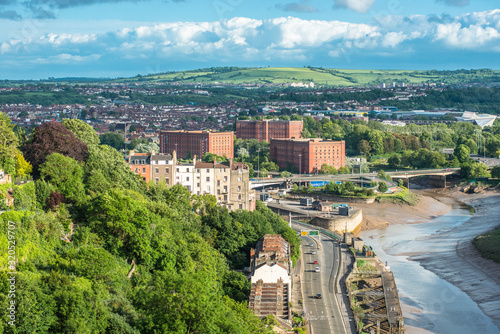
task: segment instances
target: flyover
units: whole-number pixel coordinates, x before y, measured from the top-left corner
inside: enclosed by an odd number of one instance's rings
[[[290,188],[295,183],[307,185],[309,183],[313,181],[321,181],[328,182],[345,181],[349,180],[357,182],[361,179],[375,179],[378,181],[376,172],[371,173],[349,174],[325,175],[327,174],[294,174],[288,178],[268,178],[252,179],[250,185],[251,189],[262,188],[273,185],[276,186],[286,185],[286,188]],[[439,180],[446,182],[446,176],[460,173],[460,168],[444,168],[442,169],[434,169],[412,170],[395,171],[387,172],[385,173],[396,179],[403,179],[404,184],[408,185],[408,180],[413,177],[422,176],[432,176]]]

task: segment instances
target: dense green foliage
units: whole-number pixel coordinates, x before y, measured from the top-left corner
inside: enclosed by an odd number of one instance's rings
[[[244,275],[233,270],[249,266],[249,251],[265,233],[280,233],[290,243],[293,261],[299,256],[299,237],[280,217],[258,201],[256,211],[230,211],[217,205],[214,197],[209,195],[191,195],[186,188],[179,185],[168,187],[163,183],[146,186],[129,170],[122,157],[114,148],[93,143],[89,145],[89,153],[82,162],[57,152],[47,155],[39,165],[40,179],[14,188],[15,208],[0,215],[0,245],[7,250],[9,225],[15,224],[16,252],[16,328],[0,322],[0,333],[269,333],[267,326],[246,307],[250,284]],[[5,310],[10,300],[4,292],[8,290],[8,259],[5,251],[0,257],[0,306]]]

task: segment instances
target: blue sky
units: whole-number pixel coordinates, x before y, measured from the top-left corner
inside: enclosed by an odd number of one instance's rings
[[[247,0],[0,0],[0,79],[43,79],[50,76],[123,77],[143,74],[217,66],[319,66],[335,68],[387,69],[441,69],[500,68],[500,6],[497,0],[291,0],[277,1]]]

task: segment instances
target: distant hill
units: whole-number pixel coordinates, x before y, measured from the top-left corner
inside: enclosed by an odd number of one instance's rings
[[[438,71],[434,70],[426,71],[400,70],[366,70],[334,69],[310,67],[299,68],[283,67],[250,68],[230,67],[213,67],[204,69],[154,74],[145,76],[139,75],[132,78],[123,78],[111,80],[115,82],[135,82],[176,83],[209,83],[213,84],[220,83],[228,84],[289,83],[306,83],[313,82],[317,85],[342,86],[376,85],[382,83],[389,84],[393,82],[410,84],[423,83],[444,83],[449,84],[472,83],[500,83],[500,72],[487,69],[473,70]]]

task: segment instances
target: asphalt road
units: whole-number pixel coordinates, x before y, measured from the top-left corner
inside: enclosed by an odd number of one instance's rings
[[[321,242],[319,243],[317,237],[314,241],[312,237],[302,236],[303,267],[305,271],[302,279],[304,299],[304,306],[306,310],[306,317],[310,321],[314,334],[333,333],[351,333],[345,329],[345,321],[347,320],[343,319],[339,305],[338,299],[341,294],[336,295],[334,289],[334,284],[339,264],[338,253],[339,255],[338,243],[321,235]],[[318,294],[322,294],[322,299],[313,298]],[[320,272],[315,271],[316,266],[320,266]],[[311,254],[312,250],[317,250],[315,255]],[[314,260],[318,260],[319,264],[314,264]],[[312,241],[313,247],[308,246]]]

